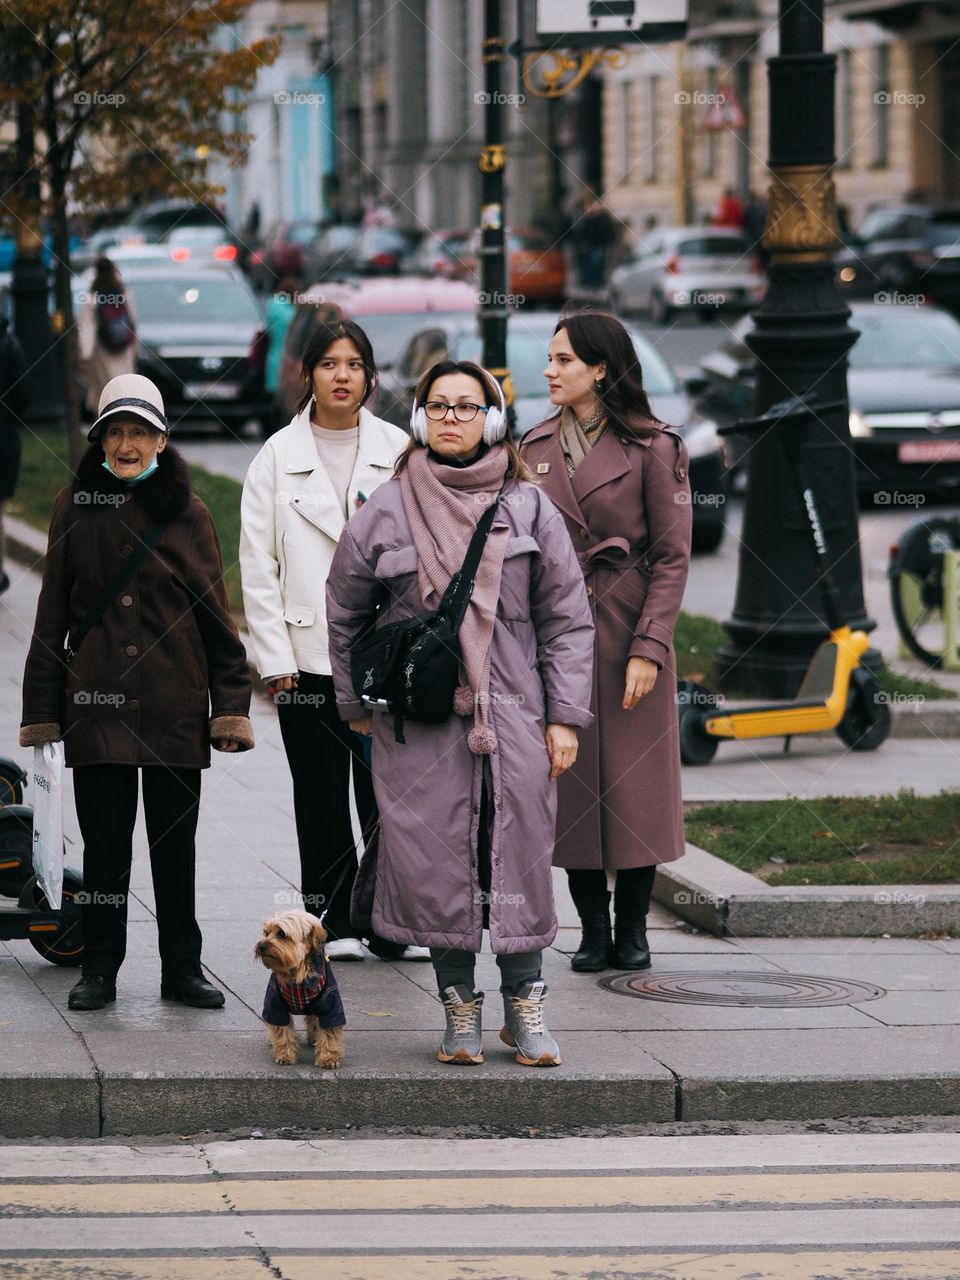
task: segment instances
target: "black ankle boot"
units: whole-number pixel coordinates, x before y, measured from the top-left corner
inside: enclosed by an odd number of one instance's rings
[[[651,958],[646,935],[646,918],[624,918],[617,916],[616,921],[616,930],[612,961],[612,968],[632,971],[646,969],[651,966]]]
[[[580,946],[571,961],[571,968],[578,972],[599,972],[610,967],[612,947],[612,935],[609,912],[601,914],[581,917],[582,936]]]

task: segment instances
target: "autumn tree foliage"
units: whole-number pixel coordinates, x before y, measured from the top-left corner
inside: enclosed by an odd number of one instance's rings
[[[19,130],[24,164],[1,198],[7,221],[21,232],[44,216],[51,230],[55,269],[56,312],[65,369],[71,454],[77,455],[80,439],[76,390],[78,354],[70,272],[70,217],[73,212],[125,205],[160,196],[209,200],[221,193],[205,179],[210,155],[220,155],[231,165],[241,163],[252,140],[240,127],[246,100],[261,67],[272,64],[280,49],[276,38],[242,43],[241,24],[251,0],[17,0],[0,6],[0,121]]]

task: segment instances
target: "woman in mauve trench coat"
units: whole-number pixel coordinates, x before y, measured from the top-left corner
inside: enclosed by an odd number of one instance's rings
[[[677,859],[684,852],[673,630],[682,600],[690,556],[691,512],[687,451],[679,435],[653,418],[642,384],[642,373],[628,333],[614,316],[582,312],[560,321],[552,341],[545,375],[558,413],[535,427],[524,437],[521,452],[531,471],[563,515],[583,570],[597,630],[592,727],[582,734],[577,762],[558,782],[558,825],[554,864],[566,868],[584,937],[572,963],[578,971],[649,967],[646,920],[656,864]],[[616,944],[609,919],[609,873],[615,873]]]

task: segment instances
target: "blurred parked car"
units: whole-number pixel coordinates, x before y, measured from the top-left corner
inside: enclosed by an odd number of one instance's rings
[[[929,306],[903,306],[852,302],[851,326],[861,333],[849,354],[850,433],[854,452],[857,489],[862,496],[897,492],[955,494],[960,490],[960,323],[945,311]],[[700,401],[705,411],[725,424],[753,415],[756,360],[744,342],[754,322],[750,316],[741,319],[721,346],[700,362],[704,378]],[[735,465],[741,464],[747,446],[732,438]]]
[[[342,278],[349,273],[346,264],[349,258],[349,253],[362,231],[361,225],[353,223],[332,223],[323,228],[316,239],[304,250],[303,277],[305,283],[312,284],[331,278]]]
[[[305,254],[321,233],[320,225],[314,219],[276,223],[265,235],[262,243],[249,256],[249,272],[251,280],[261,292],[270,292],[283,277],[289,275],[305,280]]]
[[[261,310],[251,287],[237,268],[180,266],[168,263],[124,266],[122,274],[136,301],[141,352],[136,370],[152,379],[161,390],[170,424],[202,418],[217,423],[225,434],[232,435],[251,419],[265,420],[269,410],[262,384],[266,347]],[[75,299],[89,289],[90,273],[75,278]]]
[[[226,217],[217,206],[206,202],[180,199],[165,199],[152,202],[138,210],[130,217],[128,225],[143,233],[145,240],[157,241],[175,228],[209,225],[226,227]]]
[[[884,293],[892,296],[877,301],[897,301],[895,294],[920,295],[926,300],[952,310],[960,309],[960,207],[935,208],[916,205],[901,205],[874,210],[866,216],[855,234],[835,256],[840,286],[852,296],[865,298]]]
[[[355,319],[369,335],[381,374],[390,368],[410,336],[424,324],[425,312],[444,317],[470,318],[476,310],[476,293],[469,284],[441,279],[429,280],[415,276],[325,283],[313,286],[300,301],[286,337],[272,419],[272,430],[286,425],[294,415],[302,393],[301,363],[304,351],[318,323],[335,315]]]
[[[475,259],[470,248],[471,232],[465,231],[443,230],[426,234],[410,264],[410,269],[431,276],[440,276],[453,279],[471,279],[475,271]]]
[[[695,546],[697,550],[714,550],[724,536],[724,509],[726,489],[725,453],[713,421],[699,414],[668,363],[640,332],[630,328],[629,332],[642,367],[644,383],[654,412],[662,421],[679,427],[689,451]],[[475,321],[431,316],[411,339],[391,369],[384,374],[376,412],[396,425],[408,430],[414,389],[422,373],[434,363],[447,358],[482,361],[482,341]],[[508,330],[507,359],[514,386],[517,439],[556,410],[547,393],[544,375],[547,351],[554,330],[555,316],[523,313],[511,317]]]
[[[766,285],[765,276],[747,237],[739,232],[725,228],[671,227],[654,230],[638,243],[630,258],[614,269],[609,280],[609,304],[619,315],[646,309],[654,323],[665,325],[676,312],[693,312],[705,320],[714,319],[721,310],[747,310],[762,298]]]
[[[224,227],[212,225],[175,227],[163,236],[158,243],[167,248],[171,260],[178,263],[190,262],[199,265],[214,263],[239,264],[240,246],[238,239]]]

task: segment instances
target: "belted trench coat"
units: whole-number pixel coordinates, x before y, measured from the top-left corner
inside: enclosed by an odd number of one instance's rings
[[[683,596],[690,556],[691,508],[687,450],[678,433],[639,416],[635,423],[642,429],[657,428],[626,441],[609,427],[570,478],[559,437],[559,416],[551,417],[526,433],[520,451],[538,482],[562,513],[585,578],[596,629],[592,726],[581,733],[577,763],[558,781],[558,823],[554,864],[565,868],[617,870],[672,861],[684,853],[673,632]],[[632,656],[652,659],[660,669],[653,689],[630,712],[622,709],[627,662]]]

